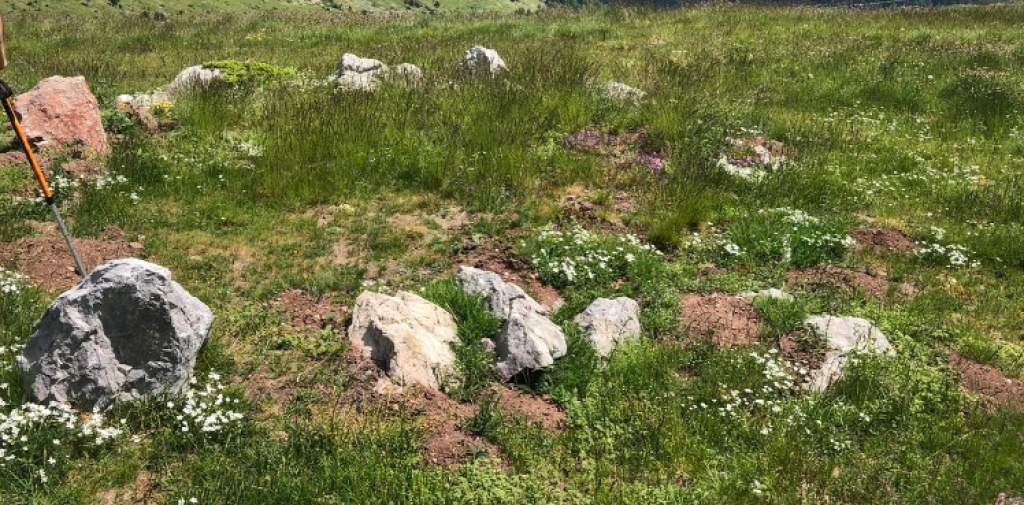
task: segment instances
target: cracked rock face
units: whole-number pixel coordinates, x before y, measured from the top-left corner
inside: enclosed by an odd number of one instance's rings
[[[871,322],[862,318],[825,315],[826,316],[813,316],[805,320],[805,325],[818,335],[826,339],[827,349],[824,363],[818,369],[811,371],[807,388],[815,392],[824,391],[842,377],[851,354],[857,353],[895,355],[894,350],[883,333]]]
[[[620,297],[614,299],[598,298],[583,312],[576,316],[575,321],[582,331],[587,334],[599,356],[608,356],[621,342],[639,336],[641,331],[639,316],[639,306],[636,301],[626,297]]]
[[[442,308],[412,293],[402,291],[393,297],[378,293],[364,292],[357,298],[349,331],[349,339],[352,346],[374,361],[395,383],[401,386],[416,384],[439,391],[449,381],[455,379],[456,372],[454,367],[455,357],[449,345],[457,341],[457,327],[454,318]]]
[[[514,284],[504,282],[497,273],[465,266],[457,270],[456,281],[465,292],[482,296],[487,303],[492,314],[503,322],[502,328],[494,340],[499,370],[504,377],[511,377],[525,370],[539,370],[552,365],[555,359],[565,356],[567,345],[563,331],[547,317],[549,310],[535,300]]]
[[[174,281],[168,269],[137,259],[124,259],[109,262],[97,268],[82,282],[56,299],[36,325],[34,331],[17,363],[31,399],[37,402],[57,401],[84,410],[103,410],[116,401],[180,393],[191,379],[197,354],[209,333],[214,317],[209,308]]]

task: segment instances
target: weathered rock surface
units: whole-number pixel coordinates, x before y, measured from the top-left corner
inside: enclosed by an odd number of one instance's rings
[[[605,95],[614,100],[638,102],[646,97],[646,92],[634,87],[619,82],[611,81],[605,84]]]
[[[104,409],[115,401],[180,393],[191,379],[197,353],[207,337],[214,318],[209,308],[171,279],[171,273],[163,267],[137,259],[124,259],[109,262],[97,268],[82,282],[56,299],[36,325],[34,331],[17,363],[31,399],[37,402],[58,401],[86,410]]]
[[[456,281],[465,292],[480,295],[486,300],[493,315],[504,322],[495,342],[499,371],[507,378],[527,369],[532,370],[543,369],[553,364],[554,360],[565,355],[567,348],[565,336],[561,329],[546,317],[549,310],[537,302],[516,285],[504,282],[496,273],[465,266],[460,266],[456,274]]]
[[[741,296],[749,300],[753,300],[759,298],[768,298],[785,301],[794,301],[795,299],[792,295],[777,288],[769,288],[754,293],[753,291],[740,293]]]
[[[478,74],[488,73],[492,76],[496,76],[508,71],[506,64],[497,51],[480,46],[476,46],[466,51],[464,56],[463,65],[465,69]]]
[[[621,297],[613,299],[598,298],[583,312],[576,316],[574,320],[583,332],[587,334],[599,356],[607,356],[621,343],[628,339],[638,337],[641,331],[639,316],[639,306],[637,302],[627,297]]]
[[[457,341],[457,327],[454,318],[442,308],[412,293],[402,291],[393,297],[378,293],[364,292],[357,298],[348,337],[352,346],[374,361],[397,384],[403,386],[415,384],[439,390],[447,381],[455,379],[454,354],[449,345]]]
[[[384,77],[390,69],[383,62],[373,59],[360,57],[350,53],[345,53],[340,61],[336,72],[330,79],[342,89],[364,91],[373,91],[379,86],[379,78]]]
[[[418,86],[422,84],[424,78],[422,70],[418,66],[408,63],[402,63],[391,69],[390,76],[399,82],[411,86]]]
[[[15,98],[14,107],[21,116],[22,125],[28,138],[40,147],[59,148],[69,145],[79,146],[96,153],[107,153],[109,148],[106,132],[104,131],[99,106],[84,77],[71,77],[53,76],[43,80],[29,91]]]
[[[200,65],[187,68],[180,72],[164,90],[165,95],[173,98],[193,88],[203,86],[207,86],[215,82],[223,81],[224,77],[223,73],[218,69],[205,68]]]
[[[859,353],[893,355],[894,351],[884,334],[868,320],[854,317],[813,316],[805,320],[805,325],[815,333],[826,340],[827,350],[824,363],[817,369],[810,373],[807,388],[815,392],[824,391],[842,377],[850,354]]]

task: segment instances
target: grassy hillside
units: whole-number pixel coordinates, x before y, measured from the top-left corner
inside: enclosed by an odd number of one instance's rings
[[[130,250],[173,271],[176,279],[211,307],[219,320],[199,359],[199,385],[187,413],[182,398],[119,406],[103,418],[121,433],[89,431],[58,412],[12,436],[8,413],[28,411],[12,364],[35,319],[70,280],[46,212],[32,197],[33,180],[15,156],[0,175],[0,451],[16,456],[0,467],[0,502],[5,504],[182,503],[220,504],[397,503],[885,503],[988,504],[1001,493],[1024,497],[1024,383],[1024,136],[1024,5],[876,11],[716,6],[657,12],[617,9],[503,14],[378,17],[310,9],[184,15],[158,21],[138,16],[66,16],[21,11],[5,15],[12,63],[3,77],[20,91],[53,74],[86,75],[117,143],[108,159],[82,161],[55,155],[50,164],[72,232],[93,252]],[[439,393],[390,396],[374,389],[380,371],[350,354],[346,330],[354,300],[362,291],[414,291],[452,311],[459,324],[458,365],[467,378]],[[450,277],[460,263],[502,268],[537,296],[565,300],[551,317],[568,333],[569,353],[546,372],[503,379],[478,344],[499,326],[479,301],[458,292]],[[289,77],[210,86],[155,111],[169,131],[149,134],[113,106],[117,94],[149,92],[168,83],[183,67],[225,58],[290,68]],[[893,344],[894,356],[856,356],[843,379],[821,395],[803,390],[801,371],[823,360],[824,344],[801,323],[815,313],[873,320]],[[572,319],[598,297],[631,296],[640,303],[643,334],[602,361]],[[426,77],[420,88],[386,82],[374,93],[340,92],[324,82],[343,52],[421,66]],[[462,53],[477,43],[499,50],[511,71],[496,80],[460,72]],[[602,88],[612,78],[648,92],[638,103],[607,98]],[[735,294],[775,287],[793,294],[793,301],[737,298]],[[201,431],[216,410],[242,413]],[[757,142],[779,163],[760,163]],[[710,317],[725,317],[727,328],[706,324]]]
[[[139,15],[161,19],[168,17],[225,12],[267,11],[300,12],[327,10],[356,11],[453,11],[476,12],[514,12],[520,10],[535,10],[543,4],[537,0],[441,0],[426,2],[406,2],[402,0],[183,0],[84,0],[76,1],[54,0],[2,0],[0,4],[0,13],[42,12],[55,14],[96,15],[110,16],[116,14]]]

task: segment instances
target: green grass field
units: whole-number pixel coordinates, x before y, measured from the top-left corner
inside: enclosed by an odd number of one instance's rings
[[[212,309],[219,319],[197,365],[202,379],[214,371],[242,417],[213,432],[182,431],[181,399],[119,406],[103,418],[122,432],[100,444],[57,422],[40,422],[18,432],[8,413],[26,411],[12,361],[44,308],[57,294],[0,269],[0,461],[0,502],[7,504],[159,503],[163,504],[494,503],[993,503],[1000,492],[1024,497],[1024,397],[973,393],[947,358],[954,353],[1007,379],[1024,376],[1024,136],[1024,5],[886,11],[715,6],[666,11],[607,9],[511,14],[368,16],[301,7],[265,11],[174,15],[161,22],[140,16],[66,16],[13,9],[4,19],[12,63],[2,77],[20,91],[51,75],[85,75],[118,142],[103,164],[112,182],[98,186],[91,177],[59,193],[74,236],[95,239],[113,225]],[[364,377],[348,363],[344,316],[305,328],[280,300],[299,291],[309,310],[348,306],[362,290],[416,291],[452,310],[468,345],[493,332],[495,323],[449,283],[454,265],[494,248],[558,290],[565,303],[552,317],[569,334],[569,353],[551,369],[523,379],[518,387],[552,398],[566,415],[564,430],[546,430],[494,405],[487,357],[465,344],[457,353],[468,380],[448,395],[477,410],[460,428],[493,448],[447,468],[423,456],[430,416],[415,408],[354,402]],[[805,316],[824,312],[874,320],[897,349],[894,357],[863,357],[827,392],[810,396],[773,371],[821,350],[800,326]],[[114,109],[117,94],[151,92],[188,66],[227,58],[293,68],[297,78],[246,81],[198,90],[158,114],[178,124],[172,131],[150,136]],[[680,314],[683,297],[783,287],[796,296],[793,302],[756,301],[761,338],[747,346],[719,349],[694,332]],[[641,303],[644,334],[603,362],[574,328],[572,318],[596,296],[629,295]],[[419,65],[427,77],[420,88],[386,84],[374,93],[338,92],[324,82],[344,53]],[[39,235],[48,215],[31,198],[31,173],[19,165],[0,167],[0,242]],[[769,138],[787,160],[751,179],[730,175],[719,159],[746,155],[730,139]],[[565,274],[564,265],[596,253],[612,256],[630,232],[663,254],[635,250],[638,260],[601,267],[594,279]],[[498,79],[467,76],[458,69],[464,51],[477,43],[500,51],[511,71]],[[843,238],[869,227],[918,243],[909,249],[851,247]],[[599,88],[612,79],[648,92],[637,104],[608,99]]]

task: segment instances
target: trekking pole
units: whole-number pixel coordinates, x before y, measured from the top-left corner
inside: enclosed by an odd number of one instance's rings
[[[65,241],[73,258],[76,267],[80,275],[84,278],[86,274],[84,267],[63,220],[53,194],[36,158],[31,146],[21,126],[18,115],[13,106],[11,99],[13,92],[6,82],[0,79],[0,100],[23,149],[37,181],[40,186],[46,202],[50,207]]]

